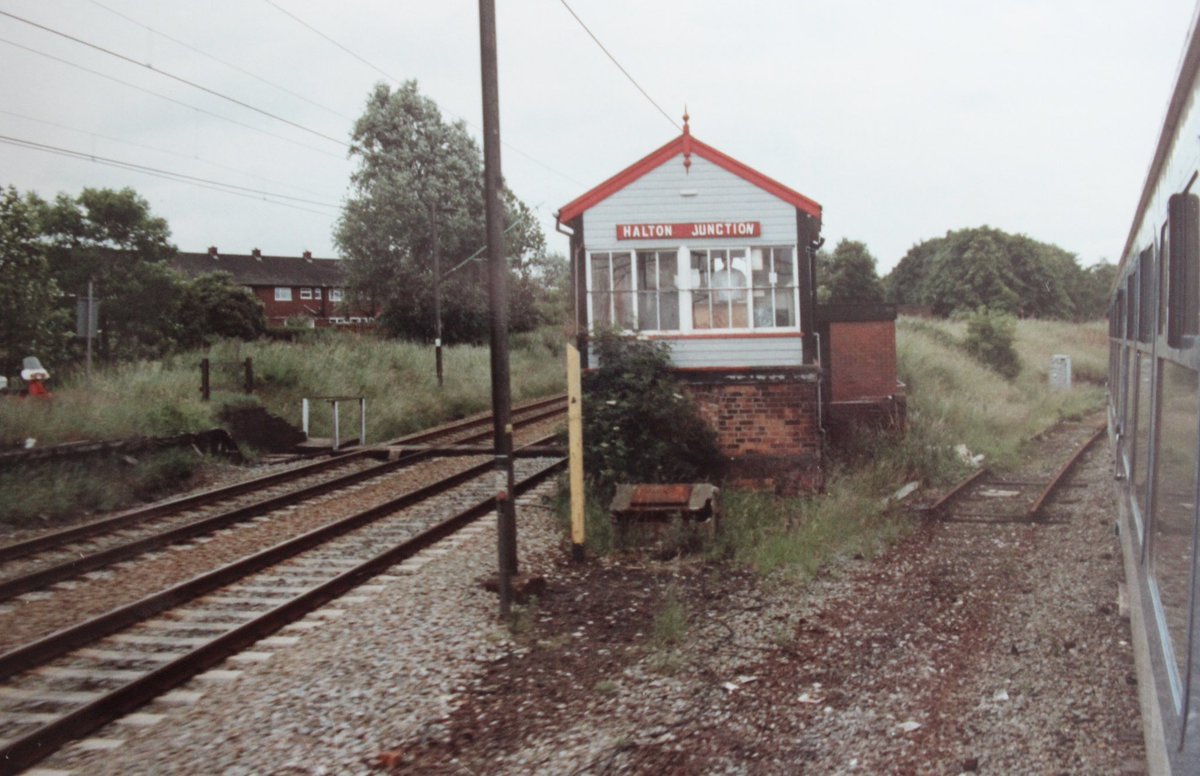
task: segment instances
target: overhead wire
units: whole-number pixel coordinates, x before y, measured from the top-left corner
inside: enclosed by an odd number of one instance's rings
[[[302,26],[394,83],[398,84],[403,83],[402,79],[397,78],[295,14],[287,10],[272,0],[262,0],[264,2]],[[581,186],[587,185],[506,141],[502,140],[501,145],[505,148],[518,154],[548,171]],[[462,121],[482,134],[482,128],[473,122],[457,114],[446,112],[453,118]]]
[[[89,153],[0,134],[0,143],[12,145],[62,156],[100,163],[105,165],[143,173],[180,182],[193,184],[241,196],[258,195],[265,201],[286,200],[339,210],[340,205],[283,194],[200,177]],[[322,215],[329,215],[329,213],[303,208],[297,208]],[[287,202],[274,202],[281,205],[294,206]]]
[[[61,63],[99,77],[145,93],[155,97],[238,126],[266,135],[341,161],[344,156],[329,151],[222,115],[138,85],[43,51],[0,37],[0,42]]]
[[[248,173],[242,168],[226,165],[200,156],[128,140],[43,119],[4,109],[0,109],[1,114],[25,120],[108,141],[152,151],[194,161],[263,181],[320,196],[320,192],[290,183]]]
[[[677,129],[682,131],[682,127],[661,107],[616,58],[584,22],[565,0],[559,0],[563,6],[613,63],[649,102]]]
[[[283,117],[211,88],[148,64],[102,46],[0,9],[0,16],[4,16],[124,61],[149,70],[158,74],[270,118],[349,149],[350,145],[343,141],[302,124]]]
[[[256,80],[273,88],[328,112],[345,120],[353,122],[353,118],[284,86],[280,85],[258,75],[236,64],[229,62],[175,37],[147,25],[130,16],[108,6],[98,0],[87,0],[94,5],[104,10],[171,42]]]

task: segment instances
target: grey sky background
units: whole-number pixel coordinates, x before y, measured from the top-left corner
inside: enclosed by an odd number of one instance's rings
[[[985,224],[1055,243],[1078,254],[1083,265],[1118,258],[1149,163],[1193,11],[1193,0],[1055,0],[859,2],[567,0],[600,40],[676,122],[687,104],[693,135],[823,204],[828,243],[847,237],[865,241],[885,274],[914,243],[955,229]],[[0,135],[269,192],[237,196],[0,142],[0,183],[49,197],[90,187],[134,187],[169,224],[180,250],[246,253],[336,255],[331,235],[353,166],[344,143],[374,83],[389,79],[261,0],[0,0],[0,9],[210,88],[307,128],[300,129],[0,14]],[[540,214],[550,248],[565,253],[566,238],[553,232],[556,209],[678,134],[678,130],[630,84],[557,0],[498,0],[502,155],[506,182]],[[369,1],[272,0],[396,79],[415,79],[448,117],[465,119],[477,140],[481,121],[477,2],[473,0]],[[166,35],[292,91],[286,93],[170,40]],[[185,104],[162,99],[109,79],[118,79]]]

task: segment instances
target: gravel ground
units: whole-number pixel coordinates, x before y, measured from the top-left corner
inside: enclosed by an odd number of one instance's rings
[[[98,570],[45,589],[0,602],[0,652],[44,636],[86,618],[94,616],[306,532],[459,471],[490,461],[490,456],[461,456],[423,460],[390,474],[369,480],[349,488],[295,504],[164,550],[141,555],[110,568]],[[520,430],[517,443],[537,438],[554,429],[554,421]],[[36,562],[13,562],[13,574],[39,567]]]
[[[298,641],[259,643],[250,655],[221,667],[241,672],[197,678],[183,689],[204,694],[161,700],[143,711],[162,718],[129,718],[46,760],[42,767],[91,774],[546,773],[932,773],[1142,774],[1144,760],[1128,625],[1116,608],[1121,556],[1112,529],[1111,459],[1099,445],[1079,465],[1068,488],[1049,507],[1044,525],[920,522],[909,536],[873,561],[846,560],[802,590],[758,578],[745,570],[687,559],[661,562],[626,554],[572,565],[561,550],[546,487],[522,501],[520,512],[523,569],[547,576],[547,590],[537,603],[520,611],[512,630],[497,624],[495,598],[481,590],[477,579],[495,567],[494,524],[412,560],[359,593],[280,632]],[[668,596],[680,602],[688,617],[686,633],[676,645],[654,641],[654,621]],[[1020,477],[1047,477],[1062,459],[1061,441],[1048,440],[1028,458]]]

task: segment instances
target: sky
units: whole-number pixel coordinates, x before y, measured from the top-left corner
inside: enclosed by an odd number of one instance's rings
[[[1193,12],[1193,0],[934,0],[817,2],[813,0],[566,0],[646,95],[629,81],[559,0],[497,0],[502,169],[509,187],[538,213],[551,250],[566,253],[567,238],[554,232],[554,211],[677,135],[685,105],[694,136],[822,204],[828,245],[845,238],[864,241],[885,275],[914,244],[955,229],[987,225],[1060,245],[1086,265],[1118,258],[1149,166]],[[349,0],[0,0],[0,184],[50,197],[88,187],[134,188],[169,225],[178,249],[283,255],[337,256],[332,235],[357,162],[346,153],[353,125],[375,83],[414,79],[450,120],[463,120],[479,141],[482,123],[478,7],[474,0]],[[137,164],[150,170],[113,167],[100,160]]]

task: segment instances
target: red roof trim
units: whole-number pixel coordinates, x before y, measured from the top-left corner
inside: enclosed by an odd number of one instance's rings
[[[669,142],[564,206],[558,211],[557,218],[562,223],[568,223],[596,205],[681,153],[692,153],[703,158],[815,217],[821,217],[821,205],[811,199],[700,141],[689,133],[685,133]]]

